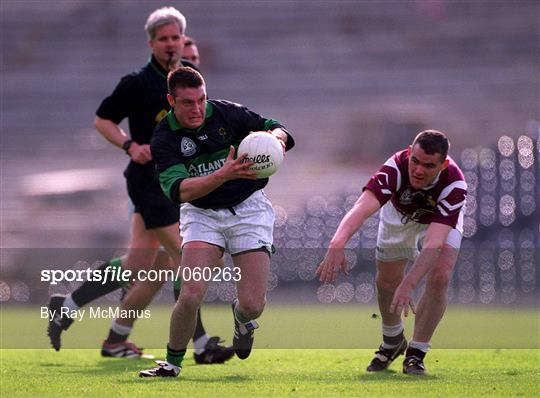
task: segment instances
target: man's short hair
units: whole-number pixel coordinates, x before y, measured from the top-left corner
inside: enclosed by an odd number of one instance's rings
[[[199,72],[194,69],[190,67],[179,67],[169,73],[167,79],[168,91],[170,95],[174,97],[176,88],[197,88],[205,84],[204,78]]]
[[[412,144],[413,148],[417,143],[426,154],[430,155],[438,153],[441,154],[441,159],[443,162],[446,158],[450,147],[450,143],[448,139],[445,134],[439,131],[435,130],[424,130],[417,135]]]
[[[184,46],[188,46],[195,45],[197,44],[195,40],[192,37],[185,35],[184,44]]]
[[[152,41],[155,37],[157,28],[166,25],[173,23],[176,23],[179,27],[181,34],[185,32],[187,24],[185,16],[181,13],[174,7],[162,7],[152,12],[149,16],[144,27],[148,37]]]

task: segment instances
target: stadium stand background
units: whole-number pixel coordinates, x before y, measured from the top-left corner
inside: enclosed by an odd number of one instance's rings
[[[329,231],[363,183],[383,159],[410,140],[413,133],[428,126],[449,132],[453,144],[452,155],[468,167],[469,177],[479,181],[471,197],[478,205],[468,218],[476,224],[463,253],[473,252],[457,267],[452,294],[462,302],[503,303],[528,302],[538,296],[538,199],[539,41],[539,2],[431,1],[349,2],[184,1],[172,3],[188,17],[188,33],[198,39],[211,97],[232,99],[283,121],[296,134],[298,145],[268,189],[280,215],[276,241],[324,246],[328,232],[313,240],[308,229],[322,221]],[[72,257],[86,258],[78,248],[95,248],[101,259],[120,251],[127,239],[127,204],[121,172],[127,160],[92,129],[93,114],[101,99],[110,92],[120,76],[144,64],[149,54],[142,26],[149,12],[160,4],[148,1],[6,1],[1,2],[1,100],[2,173],[1,183],[2,271],[0,298],[11,303],[43,301],[48,289],[34,287],[29,270],[57,262],[73,268]],[[311,279],[315,249],[311,249],[305,267],[287,268],[298,264],[299,251],[292,244],[292,258],[275,262],[272,283],[281,287],[271,294],[287,297],[288,286],[307,300],[371,302],[373,266],[367,258],[352,280],[341,281],[342,290],[317,284]],[[532,163],[525,169],[520,162],[518,144],[521,136],[530,137]],[[512,140],[516,149],[507,156],[497,146],[503,136]],[[533,198],[534,210],[526,215],[520,203],[525,194]],[[227,301],[235,291],[227,285],[214,296]],[[369,235],[362,235],[359,257],[369,250]],[[525,241],[525,250],[532,244],[532,257],[520,248]],[[492,242],[493,249],[480,250],[485,242]],[[312,211],[333,211],[314,217]],[[63,260],[55,254],[58,250],[66,254]],[[514,209],[507,214],[499,209]]]

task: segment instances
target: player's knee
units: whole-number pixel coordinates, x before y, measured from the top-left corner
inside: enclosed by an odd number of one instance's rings
[[[259,317],[262,313],[266,304],[266,300],[263,298],[261,299],[250,299],[240,303],[240,306],[242,310],[242,314],[246,317],[250,319],[255,319]]]
[[[444,268],[436,268],[428,275],[426,288],[431,290],[434,292],[438,292],[446,294],[447,289],[451,279],[451,272]]]
[[[170,269],[173,267],[172,266],[169,255],[165,251],[161,250],[160,249],[157,253],[156,259],[155,259],[153,268],[156,269]]]
[[[401,282],[401,278],[393,278],[385,277],[378,272],[376,279],[377,290],[381,294],[388,294],[393,295],[393,294]]]
[[[198,309],[203,299],[204,295],[204,291],[200,286],[194,285],[184,284],[182,288],[179,299],[183,306],[188,309],[194,311]]]

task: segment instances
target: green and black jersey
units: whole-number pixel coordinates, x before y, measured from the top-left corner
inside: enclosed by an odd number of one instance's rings
[[[183,128],[176,119],[172,111],[156,126],[151,143],[151,150],[153,158],[156,164],[162,189],[167,196],[176,203],[180,203],[179,192],[182,181],[187,178],[204,176],[208,175],[222,167],[228,155],[230,144],[237,148],[243,138],[253,131],[272,130],[276,128],[285,129],[278,121],[264,118],[241,105],[223,100],[207,100],[205,121],[198,129],[194,130]],[[254,192],[264,187],[268,182],[268,178],[255,180],[237,179],[228,181],[205,196],[190,202],[194,206],[207,209],[229,208],[241,203]],[[288,135],[286,151],[295,146],[292,137]]]

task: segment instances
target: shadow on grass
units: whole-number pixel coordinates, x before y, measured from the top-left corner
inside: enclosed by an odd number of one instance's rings
[[[361,373],[359,377],[360,381],[365,382],[372,382],[391,381],[408,382],[412,382],[433,381],[439,378],[435,375],[428,374],[424,375],[406,375],[401,372],[398,372],[394,370],[384,370],[386,371],[374,372],[367,372]]]
[[[53,367],[57,368],[60,372],[68,374],[74,374],[95,375],[93,376],[122,374],[126,372],[132,372],[136,375],[140,370],[154,366],[154,360],[144,359],[111,358],[100,360],[97,364],[90,366],[78,366],[72,362],[67,361],[64,363],[43,363],[38,366],[45,368],[49,368]]]
[[[213,377],[205,376],[195,377],[192,375],[181,375],[177,378],[170,377],[166,378],[146,378],[134,377],[133,379],[116,381],[117,383],[130,385],[144,383],[183,382],[193,382],[202,387],[206,383],[211,384],[220,383],[220,385],[227,384],[233,385],[242,382],[253,381],[253,378],[242,375],[226,375],[218,377]]]

